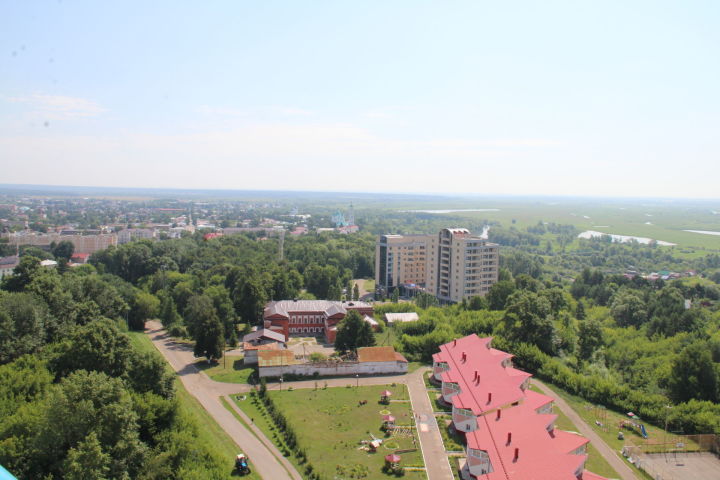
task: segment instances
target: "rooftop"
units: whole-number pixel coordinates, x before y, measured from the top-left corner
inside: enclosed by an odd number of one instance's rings
[[[396,353],[392,346],[378,346],[374,347],[362,347],[357,349],[358,357],[358,361],[362,363],[367,362],[378,362],[407,361],[402,355]],[[398,358],[399,355],[401,359]]]
[[[577,480],[576,473],[581,471],[588,455],[576,453],[589,441],[580,435],[555,429],[554,424],[557,416],[545,410],[539,414],[539,409],[553,402],[552,398],[521,387],[530,375],[513,367],[509,361],[513,355],[490,347],[492,338],[481,338],[473,334],[442,345],[439,352],[433,356],[434,361],[446,363],[449,368],[440,374],[444,382],[458,383],[461,392],[449,398],[455,408],[470,409],[477,418],[478,429],[465,433],[468,449],[485,451],[489,457],[494,472],[476,477],[485,480]],[[603,480],[601,476],[584,471],[584,479]]]
[[[243,337],[243,342],[250,343],[264,338],[275,341],[285,343],[285,336],[281,333],[276,332],[269,329],[259,329],[244,336]]]
[[[349,302],[322,300],[281,300],[268,303],[264,311],[264,317],[268,317],[274,315],[281,315],[286,317],[291,313],[300,313],[304,312],[313,313],[324,313],[328,316],[332,316],[339,313],[346,314],[348,309],[372,309],[372,305],[366,302],[354,301]]]
[[[415,312],[409,312],[405,313],[386,313],[385,317],[388,323],[401,322],[406,322],[415,321],[419,320],[419,315]]]
[[[296,364],[294,353],[289,350],[272,350],[262,349],[258,351],[258,366],[261,367],[283,366]]]

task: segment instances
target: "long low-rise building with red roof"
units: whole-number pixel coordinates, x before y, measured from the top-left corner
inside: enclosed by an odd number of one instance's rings
[[[585,470],[587,439],[577,434],[556,429],[552,398],[528,389],[531,375],[513,367],[511,354],[492,348],[490,338],[481,338],[473,334],[443,345],[433,357],[433,379],[442,384],[441,391],[442,401],[452,406],[452,420],[454,428],[465,437],[467,458],[460,475],[466,480],[602,480],[602,477]]]

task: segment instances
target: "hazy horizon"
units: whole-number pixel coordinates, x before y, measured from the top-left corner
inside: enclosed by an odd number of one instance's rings
[[[105,4],[83,1],[46,4],[0,2],[3,18],[0,41],[0,161],[3,182],[15,184],[86,185],[101,188],[156,188],[210,190],[330,191],[454,195],[716,199],[720,146],[720,64],[714,47],[720,43],[720,4],[708,1],[580,3],[569,1],[503,4],[487,2],[297,3],[283,1],[258,4],[223,1],[202,5],[168,2]]]

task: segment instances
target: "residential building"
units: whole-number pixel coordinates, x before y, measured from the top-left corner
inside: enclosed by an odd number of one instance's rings
[[[435,296],[440,300],[446,302],[459,302],[470,297],[486,295],[492,285],[498,281],[499,265],[499,245],[489,242],[483,237],[471,234],[466,228],[445,228],[436,235],[381,235],[376,245],[376,285],[381,295],[388,295],[396,288],[400,288],[401,293],[411,293],[415,290],[420,289]]]
[[[40,247],[44,247],[50,246],[53,242],[57,244],[63,241],[68,241],[74,244],[74,253],[87,253],[91,254],[97,251],[105,249],[118,244],[118,238],[116,234],[82,235],[62,235],[55,233],[44,234],[36,233],[18,232],[7,237],[11,245],[31,245]]]
[[[425,287],[427,282],[427,254],[432,235],[380,235],[376,247],[375,269],[376,273],[375,279],[377,287],[381,289],[383,294],[387,295],[396,288],[406,289],[404,288]]]
[[[121,230],[117,233],[118,239],[118,243],[123,244],[128,243],[134,240],[143,239],[154,239],[156,235],[154,229],[146,228],[130,228],[128,229]]]
[[[436,239],[431,242],[428,258],[428,262],[431,266],[426,289],[436,295],[440,301],[459,302],[465,299],[477,296],[485,296],[492,285],[498,281],[499,267],[499,245],[490,242],[478,236],[472,235],[466,228],[447,228],[440,231]]]
[[[361,316],[373,316],[373,306],[364,302],[329,301],[325,300],[282,300],[270,302],[266,305],[263,315],[265,328],[282,333],[286,340],[293,334],[301,334],[307,336],[324,336],[327,343],[334,343],[338,324],[346,315],[349,310],[357,310]]]
[[[15,267],[19,265],[20,260],[19,256],[16,255],[0,258],[0,279],[13,273]]]
[[[513,368],[512,355],[491,347],[491,338],[480,338],[474,334],[443,345],[433,357],[433,380],[441,385],[441,401],[452,406],[452,423],[454,430],[464,437],[466,446],[466,459],[461,471],[462,480],[521,480],[531,478],[535,480],[598,480],[604,478],[585,470],[588,440],[580,435],[555,429],[557,415],[553,414],[553,399],[529,389],[530,374]]]

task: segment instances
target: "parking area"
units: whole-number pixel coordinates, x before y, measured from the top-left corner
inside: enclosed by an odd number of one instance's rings
[[[672,452],[670,453],[644,454],[640,466],[655,478],[662,478],[662,480],[720,480],[720,459],[712,453],[706,452],[694,453]]]

